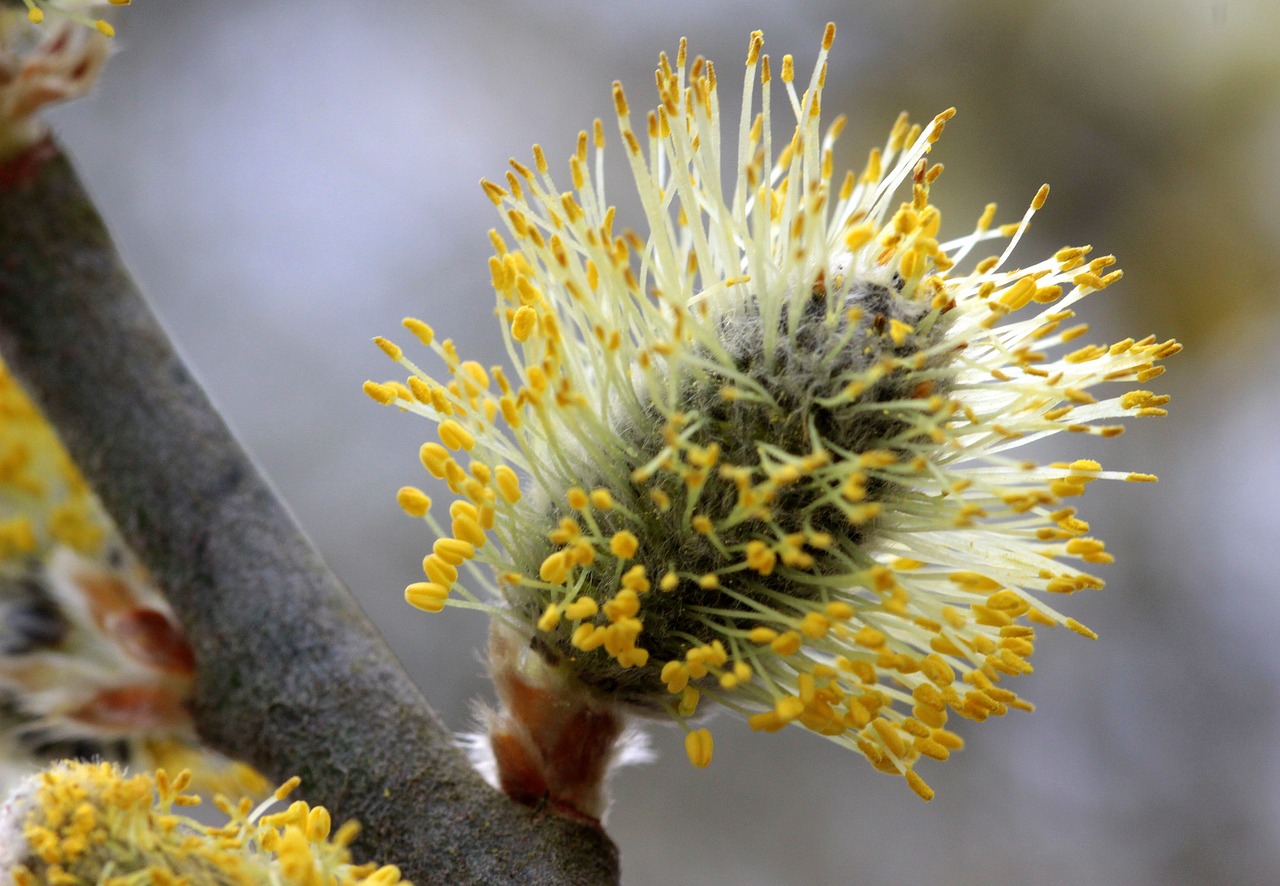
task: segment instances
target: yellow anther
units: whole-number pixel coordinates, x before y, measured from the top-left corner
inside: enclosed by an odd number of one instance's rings
[[[475,437],[460,424],[451,418],[440,423],[438,431],[442,443],[450,449],[470,451],[475,446]]]
[[[986,576],[972,572],[956,572],[949,575],[950,580],[968,591],[981,592],[993,592],[1001,588],[1001,584]]]
[[[809,612],[802,618],[799,631],[811,639],[819,639],[825,636],[830,629],[831,623],[829,617],[822,613],[816,612]]]
[[[590,491],[589,498],[592,506],[600,510],[608,510],[612,508],[614,504],[614,500],[612,494],[608,489],[602,488],[597,488]]]
[[[397,502],[408,515],[415,517],[422,517],[430,509],[431,499],[420,489],[410,486],[400,487],[397,493]]]
[[[479,512],[475,505],[463,500],[455,500],[450,504],[449,511],[450,517],[454,519],[465,517],[475,521],[479,520]]]
[[[308,814],[305,829],[305,837],[312,842],[318,842],[326,839],[329,835],[331,827],[331,818],[327,809],[321,806],[312,808]]]
[[[896,757],[900,759],[904,757],[907,749],[901,733],[895,726],[883,717],[878,717],[871,722],[872,727],[888,750]]]
[[[825,550],[829,549],[834,542],[834,538],[830,533],[824,532],[813,532],[808,535],[806,542],[808,545],[816,549]]]
[[[816,683],[813,673],[802,673],[797,675],[797,690],[800,701],[807,707],[813,703],[816,697]]]
[[[399,361],[403,355],[402,349],[390,341],[380,336],[376,336],[373,340],[376,345],[393,361]]]
[[[791,655],[799,651],[802,646],[802,639],[799,633],[795,631],[787,631],[775,637],[770,643],[772,650],[779,655]]]
[[[1105,548],[1105,543],[1100,540],[1091,538],[1077,538],[1069,541],[1066,546],[1066,553],[1074,555],[1085,556],[1094,555],[1102,552]]]
[[[1097,639],[1098,635],[1086,626],[1072,618],[1068,618],[1064,623],[1069,629],[1090,639]]]
[[[679,576],[674,572],[668,570],[659,581],[659,587],[661,591],[670,592],[674,590],[679,585]]]
[[[426,556],[423,561],[423,571],[431,581],[448,587],[457,581],[457,568],[443,559],[437,554],[433,553]]]
[[[601,610],[595,600],[588,597],[579,597],[564,608],[564,617],[571,621],[580,621],[584,618],[592,617]]]
[[[569,506],[575,510],[582,510],[586,508],[588,503],[587,493],[579,487],[571,487],[566,494],[566,500]]]
[[[568,552],[571,560],[574,565],[578,565],[587,566],[593,564],[596,558],[596,551],[592,543],[588,540],[584,538],[579,538],[572,542]]]
[[[603,609],[610,621],[616,622],[625,618],[630,618],[636,615],[640,608],[639,597],[635,591],[628,588],[620,591],[611,599],[605,603]]]
[[[910,789],[927,802],[933,799],[935,794],[932,788],[913,770],[906,770],[905,777]]]
[[[828,22],[825,27],[821,46],[824,51],[829,51],[833,44],[835,37],[837,28],[834,22]]]
[[[681,716],[686,717],[691,717],[696,711],[700,698],[700,692],[692,686],[688,686],[683,690],[681,700],[678,706],[678,711]]]
[[[843,718],[846,725],[854,729],[862,729],[872,721],[872,712],[859,700],[851,697],[847,700],[846,705],[847,712]]]
[[[545,558],[540,566],[539,576],[543,581],[553,584],[563,584],[567,579],[570,566],[568,555],[565,551],[558,551]]]
[[[448,588],[442,584],[431,582],[417,582],[407,586],[405,590],[405,600],[412,606],[418,609],[429,612],[439,612],[443,609],[448,596]]]
[[[646,567],[642,564],[636,564],[624,573],[621,580],[623,587],[631,590],[637,593],[646,593],[650,588],[650,584],[646,577]]]
[[[748,719],[748,726],[754,731],[775,732],[783,728],[787,725],[787,721],[782,720],[775,711],[769,710],[752,715]]]
[[[558,527],[547,533],[547,538],[551,540],[553,544],[570,544],[582,534],[582,529],[572,517],[564,517]]]
[[[536,393],[540,393],[546,390],[549,384],[549,381],[545,372],[540,366],[529,366],[526,373],[528,378],[530,388]]]
[[[858,455],[858,467],[866,469],[880,469],[890,467],[897,463],[898,457],[893,452],[885,450],[870,450]]]
[[[519,501],[522,496],[517,475],[514,470],[505,465],[500,465],[495,468],[494,473],[499,490],[506,501],[513,504]]]
[[[383,405],[389,405],[393,403],[397,400],[398,396],[396,389],[388,385],[366,380],[363,385],[363,390],[370,398]]]
[[[634,557],[638,550],[639,542],[634,534],[626,530],[621,530],[613,535],[609,544],[611,552],[620,559],[628,559]]]
[[[451,529],[453,534],[461,544],[468,544],[475,548],[482,547],[487,541],[487,536],[477,520],[467,516],[460,516],[453,519],[451,523]]]
[[[280,785],[275,791],[273,795],[277,801],[284,801],[301,783],[301,778],[298,776],[293,776]]]
[[[717,589],[721,586],[719,578],[716,573],[706,573],[698,578],[698,583],[701,588],[705,590],[713,590]]]
[[[1046,201],[1049,194],[1050,188],[1048,184],[1043,184],[1039,189],[1031,204],[1031,208],[1037,211],[1042,208]]]
[[[643,667],[647,664],[650,654],[646,649],[635,647],[626,648],[615,657],[619,665],[624,668],[639,667]]]
[[[402,325],[412,333],[424,346],[430,346],[434,339],[434,331],[431,326],[415,318],[409,317],[405,317],[402,321]]]
[[[859,472],[854,472],[849,474],[842,487],[841,492],[844,498],[851,502],[858,502],[863,501],[866,497],[867,492],[866,485],[866,475]]]
[[[685,673],[686,669],[685,663],[678,660],[671,660],[666,663],[660,673],[660,678],[663,682],[668,684],[680,679],[680,675]]]
[[[1010,311],[1020,310],[1031,302],[1036,293],[1036,281],[1030,277],[1022,277],[1002,292],[999,297],[999,304]]]
[[[758,540],[748,542],[746,550],[746,561],[749,567],[762,575],[770,575],[775,567],[777,557],[776,553],[763,542]]]
[[[605,627],[605,649],[612,656],[616,657],[625,651],[635,648],[635,640],[642,630],[642,624],[638,619],[630,618],[623,618]]]
[[[454,567],[461,565],[464,561],[473,558],[475,554],[475,546],[469,542],[454,538],[439,538],[433,545],[433,553],[445,562]]]
[[[535,327],[537,322],[537,312],[526,304],[516,310],[511,325],[512,336],[515,340],[522,343],[527,340]]]
[[[537,621],[537,626],[540,631],[549,632],[555,629],[561,621],[561,612],[557,604],[551,603],[546,608]]]
[[[511,428],[518,428],[521,424],[521,417],[515,400],[509,395],[504,395],[498,401],[499,409],[504,419]]]
[[[851,252],[859,249],[867,243],[871,241],[875,234],[874,228],[869,224],[863,224],[850,229],[845,236],[845,245]],[[880,178],[878,169],[874,170],[869,167],[866,175],[872,175],[874,180]],[[872,156],[878,160],[879,156],[878,152]]]
[[[573,633],[571,640],[573,646],[585,652],[589,652],[604,645],[607,638],[607,633],[604,628],[588,623],[583,623],[578,626]]]
[[[473,396],[488,387],[490,383],[489,377],[482,365],[474,361],[465,361],[459,367],[464,374],[464,383],[467,387],[469,394]]]
[[[509,196],[509,192],[490,180],[482,178],[480,183],[485,193],[494,204],[496,206],[500,205],[504,199]]]
[[[855,614],[855,610],[851,604],[843,601],[834,601],[827,604],[826,608],[826,614],[831,618],[840,621],[844,621],[852,618]]]
[[[868,626],[864,626],[857,631],[854,635],[854,642],[871,649],[877,649],[885,645],[887,638],[883,632]]]
[[[804,711],[805,706],[799,697],[792,695],[788,695],[776,700],[774,712],[781,721],[786,722],[790,722],[798,718]]]
[[[1003,589],[987,598],[986,606],[992,609],[1014,611],[1016,615],[1026,611],[1028,604],[1018,593],[1010,589]]]
[[[797,481],[802,474],[796,465],[787,464],[775,470],[770,473],[770,479],[778,486],[788,485]]]
[[[430,385],[415,375],[410,375],[408,378],[408,388],[413,395],[413,399],[427,406],[434,406],[433,390]]]
[[[711,762],[713,751],[713,739],[708,729],[703,728],[689,732],[685,739],[685,748],[690,761],[696,768],[705,768]]]
[[[925,657],[920,664],[920,670],[929,680],[939,687],[945,687],[951,685],[955,679],[955,675],[952,669],[939,654],[934,653]]]
[[[1046,586],[1046,591],[1052,593],[1059,593],[1068,594],[1080,589],[1079,585],[1072,579],[1068,577],[1059,576],[1049,580]]]

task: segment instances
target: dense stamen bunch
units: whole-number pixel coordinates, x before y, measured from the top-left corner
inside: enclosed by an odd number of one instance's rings
[[[0,4],[0,187],[9,187],[30,175],[48,153],[49,127],[40,112],[49,106],[87,94],[92,89],[110,53],[112,26],[104,20],[91,18],[88,13],[101,3],[77,0],[54,3],[26,0],[27,11]],[[45,9],[57,13],[46,22]]]
[[[199,746],[186,705],[194,672],[194,657],[167,603],[129,551],[47,421],[0,363],[0,791],[10,779],[56,758],[109,759],[124,763],[192,769],[202,789],[260,792],[267,787],[259,774]]]
[[[112,764],[64,762],[32,777],[7,800],[0,814],[0,871],[19,886],[73,886],[87,882],[116,886],[213,883],[241,886],[390,886],[403,882],[396,866],[353,865],[347,848],[359,829],[350,821],[332,834],[329,811],[297,800],[281,813],[265,814],[268,807],[285,798],[299,783],[295,777],[256,809],[248,798],[234,804],[220,796],[215,802],[229,821],[220,827],[203,824],[177,811],[200,803],[200,798],[184,792],[191,782],[189,771],[171,779],[164,771],[128,776]]]
[[[946,726],[951,713],[977,720],[1029,705],[1001,683],[1028,670],[1037,624],[1093,633],[1047,604],[1045,596],[1103,585],[1079,565],[1111,560],[1067,501],[1096,478],[1151,480],[1084,459],[1041,466],[1005,454],[1013,446],[1061,431],[1106,437],[1122,429],[1097,422],[1123,415],[1161,415],[1166,398],[1141,389],[1099,399],[1089,389],[1104,382],[1146,383],[1179,345],[1151,338],[1088,346],[1051,359],[1049,353],[1088,331],[1069,324],[1076,301],[1120,278],[1110,256],[1089,260],[1089,247],[1068,248],[1030,265],[1009,269],[1006,262],[1048,190],[1043,187],[1020,222],[993,229],[994,205],[965,237],[939,242],[940,214],[929,194],[943,167],[927,160],[952,110],[919,127],[902,118],[860,173],[833,178],[832,146],[845,121],[820,130],[820,104],[834,27],[829,25],[808,87],[797,91],[790,55],[776,77],[758,32],[750,38],[734,182],[723,183],[717,71],[709,61],[661,57],[656,77],[661,102],[637,133],[621,85],[613,86],[618,123],[648,226],[648,236],[614,231],[615,211],[604,198],[602,123],[581,134],[569,167],[573,189],[561,192],[539,147],[531,167],[513,160],[504,184],[483,182],[516,245],[494,232],[490,267],[514,375],[465,360],[418,319],[404,325],[445,364],[442,378],[424,372],[390,341],[377,342],[410,376],[365,386],[371,397],[438,421],[439,441],[422,446],[423,465],[456,495],[444,524],[421,489],[401,489],[400,504],[440,534],[408,601],[431,612],[450,604],[488,609],[594,698],[669,716],[686,727],[690,760],[707,765],[712,738],[688,723],[705,699],[745,715],[752,729],[772,731],[794,723],[861,751],[879,770],[901,775],[926,799],[933,794],[912,768],[921,755],[943,760],[962,743]],[[779,82],[796,131],[774,156],[771,104]],[[997,237],[1009,240],[999,254],[969,262],[972,250]],[[496,607],[470,588],[492,588],[493,575],[505,605]]]

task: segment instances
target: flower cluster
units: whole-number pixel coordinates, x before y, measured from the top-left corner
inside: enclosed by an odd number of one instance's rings
[[[0,364],[0,782],[28,774],[35,766],[60,757],[105,758],[150,767],[193,768],[202,787],[218,790],[261,792],[266,786],[257,772],[199,747],[185,704],[194,672],[194,657],[168,606],[129,551],[46,421],[5,368]]]
[[[295,777],[256,809],[248,798],[235,805],[220,796],[215,802],[229,822],[214,828],[177,811],[202,802],[187,792],[191,773],[184,771],[172,780],[164,770],[129,776],[110,763],[63,762],[31,777],[9,797],[0,813],[0,871],[18,886],[70,886],[87,883],[127,886],[133,884],[217,883],[232,886],[390,886],[404,882],[396,866],[354,865],[347,847],[359,829],[350,821],[331,834],[331,818],[326,808],[296,801],[283,812],[265,814],[270,806],[286,797],[299,783]]]
[[[88,2],[37,3],[26,0],[27,11],[0,6],[0,187],[24,174],[34,158],[25,155],[32,149],[43,147],[49,129],[37,112],[48,106],[83,96],[93,88],[109,54],[111,26],[103,20],[88,18],[87,11],[99,4]],[[45,7],[58,12],[60,21],[45,23]]]
[[[845,120],[820,128],[821,100],[835,26],[828,26],[813,74],[799,88],[791,55],[773,65],[758,31],[750,37],[740,120],[722,121],[716,68],[709,60],[659,57],[658,104],[636,128],[622,86],[613,92],[623,151],[636,182],[648,234],[621,229],[604,193],[604,126],[580,134],[563,191],[537,145],[531,166],[514,160],[504,182],[482,182],[508,233],[493,232],[490,268],[511,367],[481,367],[416,318],[403,324],[444,368],[427,372],[389,340],[375,340],[409,375],[364,386],[371,398],[436,421],[438,438],[421,446],[421,462],[455,495],[443,519],[418,487],[401,488],[398,502],[440,536],[405,597],[417,608],[435,612],[447,604],[484,609],[596,702],[669,718],[685,727],[691,762],[707,765],[713,740],[694,719],[709,703],[739,713],[759,732],[798,725],[861,752],[879,770],[904,777],[925,800],[933,793],[913,768],[921,757],[944,760],[963,743],[948,727],[952,714],[975,720],[1031,707],[1006,682],[1029,671],[1038,627],[1060,625],[1095,636],[1048,600],[1103,583],[1086,569],[1112,559],[1070,502],[1096,479],[1153,480],[1149,475],[1107,470],[1086,457],[1043,465],[1011,454],[1018,445],[1064,432],[1079,439],[1120,434],[1110,418],[1163,415],[1167,398],[1141,388],[1180,346],[1151,338],[1066,347],[1089,331],[1073,321],[1076,302],[1120,279],[1112,258],[1073,246],[1028,264],[1010,265],[1010,255],[1049,191],[1042,187],[1019,222],[997,226],[991,204],[970,232],[945,242],[931,194],[943,168],[929,159],[952,109],[920,127],[903,116],[860,172],[835,173],[832,148]],[[775,142],[775,101],[795,116],[794,133]],[[737,132],[737,153],[724,164],[725,125]],[[986,258],[973,255],[991,240],[1004,243]]]

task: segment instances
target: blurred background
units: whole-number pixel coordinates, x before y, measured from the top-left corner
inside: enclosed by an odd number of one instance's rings
[[[536,4],[313,0],[138,1],[116,19],[119,49],[95,98],[58,110],[54,120],[114,231],[123,254],[195,371],[332,566],[356,593],[431,702],[455,729],[468,726],[470,701],[487,693],[478,656],[486,626],[476,613],[416,614],[401,599],[432,539],[394,503],[398,486],[428,481],[416,455],[431,426],[370,402],[359,384],[392,373],[371,337],[398,336],[403,315],[423,316],[485,364],[502,359],[485,262],[496,215],[476,183],[541,142],[562,177],[578,131],[600,115],[611,129],[610,81],[622,79],[636,108],[649,106],[656,54],[688,35],[691,49],[718,62],[725,107],[734,111],[749,30],[762,28],[774,59],[791,51],[807,77],[826,20],[839,24],[823,110],[849,114],[838,161],[859,167],[902,109],[921,121],[954,104],[960,111],[932,156],[948,167],[934,194],[944,213],[943,236],[964,233],[990,199],[1013,221],[1045,180],[1054,190],[1019,252],[1030,261],[1070,243],[1118,254],[1126,280],[1082,305],[1094,342],[1153,333],[1187,343],[1155,389],[1174,395],[1169,419],[1133,422],[1127,435],[1100,448],[1058,437],[1054,458],[1100,457],[1107,466],[1161,474],[1159,486],[1092,487],[1083,512],[1118,557],[1104,592],[1067,601],[1067,611],[1102,635],[1096,644],[1064,631],[1047,633],[1019,690],[1039,711],[962,727],[970,746],[949,763],[921,767],[939,796],[929,805],[844,750],[798,729],[762,736],[727,718],[717,724],[715,764],[692,770],[677,730],[656,730],[659,763],[619,774],[609,826],[622,851],[624,883],[1274,884],[1280,865],[1280,753],[1277,688],[1280,677],[1280,511],[1275,406],[1280,248],[1280,6],[1269,0],[962,0],[873,2],[544,0]]]

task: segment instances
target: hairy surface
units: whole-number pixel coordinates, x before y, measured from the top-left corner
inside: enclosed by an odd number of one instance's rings
[[[931,307],[900,296],[897,285],[856,281],[837,296],[817,287],[796,317],[780,316],[775,348],[768,353],[761,315],[754,298],[725,314],[717,323],[719,341],[737,373],[747,377],[761,397],[726,399],[721,393],[731,381],[712,358],[683,369],[677,402],[671,405],[697,427],[689,441],[698,446],[718,445],[721,463],[761,471],[762,461],[782,452],[798,458],[823,449],[839,460],[875,449],[897,453],[920,433],[903,410],[879,409],[877,405],[945,392],[949,384],[948,355],[938,348],[947,327],[944,316],[927,323]],[[771,506],[772,526],[758,520],[729,521],[739,497],[734,483],[713,471],[694,492],[676,474],[659,472],[650,482],[615,489],[590,463],[581,464],[582,486],[606,486],[625,507],[594,515],[604,536],[629,528],[641,539],[636,561],[654,578],[674,564],[683,572],[711,573],[727,564],[722,547],[739,550],[753,539],[800,532],[829,534],[835,543],[825,549],[808,549],[815,562],[806,575],[781,565],[767,577],[746,569],[723,584],[749,600],[777,608],[783,599],[811,599],[816,592],[812,577],[850,574],[871,564],[863,548],[876,523],[852,523],[841,509],[823,499],[830,491],[809,482],[784,487]],[[626,668],[604,655],[585,656],[571,644],[572,625],[536,634],[532,644],[551,664],[576,657],[575,674],[593,690],[636,706],[651,707],[668,696],[659,674],[665,662],[681,658],[691,640],[707,644],[728,629],[748,629],[756,622],[752,607],[717,590],[685,586],[679,594],[649,593],[645,603],[643,645],[651,654],[646,666]],[[630,452],[629,470],[652,462],[665,448],[666,410],[649,403],[645,422],[617,421],[617,433]],[[603,603],[617,590],[618,575],[589,569],[579,593]],[[714,540],[681,528],[691,495],[698,511],[718,526],[731,526]],[[536,621],[546,601],[525,587],[508,590],[513,606],[529,621]],[[531,574],[554,548],[549,542],[524,546],[518,563]],[[869,477],[865,502],[886,502],[902,494],[896,485]],[[690,613],[691,607],[727,609],[741,614],[720,616],[720,629]],[[831,403],[850,382],[869,381],[858,398]],[[554,526],[571,513],[559,501],[547,511],[547,526]],[[650,495],[655,486],[670,498],[670,508],[658,508]],[[892,320],[912,329],[896,342],[888,332]],[[893,362],[900,364],[877,377],[869,372]],[[626,511],[640,516],[641,529],[623,515]],[[919,356],[918,368],[899,365]]]

